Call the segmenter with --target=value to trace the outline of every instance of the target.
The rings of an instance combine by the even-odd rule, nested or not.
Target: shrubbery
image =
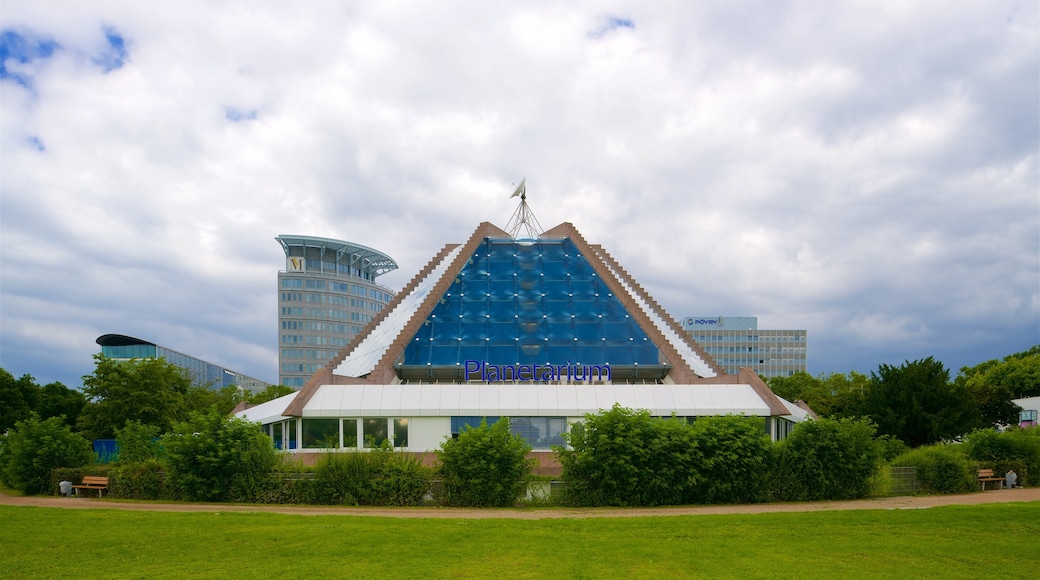
[[[713,504],[728,503],[754,503],[766,500],[764,483],[769,476],[767,472],[772,445],[769,435],[764,431],[762,419],[757,417],[729,416],[699,417],[690,429],[701,459],[694,469],[698,474],[698,482],[693,497],[695,503]]]
[[[368,452],[327,453],[315,466],[310,501],[314,503],[334,505],[381,505],[410,506],[419,505],[429,492],[432,482],[432,469],[422,465],[418,459],[395,451],[388,444]]]
[[[647,411],[635,411],[616,405],[611,410],[595,415],[586,415],[583,422],[575,424],[565,436],[570,448],[555,447],[563,470],[562,478],[567,484],[563,502],[571,505],[590,506],[648,506],[687,503],[698,480],[694,467],[701,459],[690,430],[684,421],[676,419],[664,421],[651,417]]]
[[[456,439],[446,439],[437,453],[440,463],[439,473],[443,482],[448,505],[475,507],[511,507],[522,496],[534,462],[525,457],[532,447],[520,436],[511,432],[508,418],[502,418],[490,427],[483,420],[479,426],[465,428]]]
[[[990,429],[976,431],[966,437],[963,444],[964,452],[968,458],[979,462],[982,467],[991,468],[1000,476],[1013,469],[1017,472],[1019,485],[1035,485],[1040,475],[1040,428],[1023,429],[1013,428],[1003,432]]]
[[[225,416],[212,407],[207,413],[192,413],[190,421],[176,425],[173,432],[163,437],[163,444],[168,453],[170,483],[183,491],[184,497],[190,501],[251,501],[261,494],[278,460],[272,442],[254,423]]]
[[[846,419],[836,420],[822,419],[798,424],[788,438],[777,444],[778,461],[775,466],[776,477],[787,484],[777,499],[791,501],[864,498],[869,494],[871,478],[875,477],[880,468],[882,447],[874,438],[875,428],[869,421],[861,419]]]
[[[0,443],[0,476],[5,484],[26,494],[54,493],[51,482],[51,470],[61,467],[80,467],[90,464],[94,458],[90,443],[80,435],[73,433],[62,417],[54,417],[44,420],[33,414],[26,420],[17,422]]]
[[[164,453],[159,441],[160,431],[158,427],[150,425],[145,425],[137,421],[127,421],[124,427],[116,430],[116,439],[119,451],[118,461],[123,464],[127,464],[154,460],[158,460],[163,457]]]
[[[918,482],[923,490],[941,493],[958,493],[971,491],[977,488],[976,473],[972,462],[956,446],[940,444],[918,448],[903,454],[893,460],[890,464],[895,467],[916,467]]]
[[[574,425],[567,438],[570,448],[556,448],[567,486],[564,502],[572,505],[651,506],[690,503],[730,503],[763,501],[764,495],[763,484],[772,446],[760,419],[734,416],[699,418],[691,427],[684,419],[655,419],[646,411],[634,411],[615,405],[611,410],[595,415],[587,415],[582,423]]]

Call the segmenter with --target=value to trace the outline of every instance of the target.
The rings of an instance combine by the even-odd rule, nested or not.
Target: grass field
[[[342,577],[421,578],[647,578],[651,577],[758,578],[929,578],[1035,577],[1040,556],[1040,502],[906,510],[780,513],[632,518],[518,520],[510,519],[459,520],[231,513],[174,513],[60,509],[0,506],[0,578],[319,578]]]

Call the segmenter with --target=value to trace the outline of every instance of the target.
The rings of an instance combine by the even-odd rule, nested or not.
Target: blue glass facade
[[[659,365],[659,351],[569,239],[520,242],[510,239],[485,239],[446,292],[404,351],[401,367],[455,367],[467,361],[485,361],[491,365],[541,364],[546,365],[609,365],[614,366]]]

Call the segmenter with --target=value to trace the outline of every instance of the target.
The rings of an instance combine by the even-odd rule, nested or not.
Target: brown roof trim
[[[759,375],[750,369],[745,367],[740,369],[737,376],[738,380],[741,384],[749,384],[761,398],[769,407],[771,416],[783,416],[792,414],[783,403],[771,390],[764,382]]]
[[[306,404],[313,396],[319,387],[324,384],[342,384],[337,382],[332,370],[337,367],[361,344],[418,285],[458,244],[450,244],[443,247],[409,282],[401,291],[397,293],[392,301],[384,307],[362,331],[349,343],[324,367],[316,372],[301,389],[298,396],[291,402],[284,412],[285,416],[302,416],[303,409]],[[362,378],[355,378],[356,383],[368,383],[373,382]]]
[[[465,264],[469,261],[485,238],[492,237],[512,238],[508,233],[489,222],[482,222],[467,241],[416,311],[395,338],[387,350],[377,363],[368,378],[379,384],[389,384],[397,377],[392,365],[400,357],[409,342],[453,283]]]
[[[799,399],[793,403],[800,408],[808,412],[811,417],[816,420],[820,420],[820,416],[803,400]]]

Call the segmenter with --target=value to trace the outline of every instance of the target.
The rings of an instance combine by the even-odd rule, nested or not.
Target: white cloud
[[[759,315],[761,324],[810,329],[810,371],[868,371],[883,362],[933,355],[954,368],[1022,350],[1040,341],[1038,302],[1040,207],[1038,169],[1038,21],[1035,3],[944,4],[780,3],[751,7],[730,3],[498,3],[309,3],[306,8],[278,3],[22,3],[5,6],[3,30],[58,44],[49,58],[5,61],[6,71],[33,79],[31,88],[0,79],[2,265],[0,367],[70,382],[89,370],[94,335],[126,331],[273,381],[277,356],[274,278],[283,258],[273,236],[294,233],[345,239],[387,252],[402,266],[381,281],[399,288],[445,243],[463,241],[482,220],[505,226],[514,206],[506,197],[520,178],[528,177],[530,204],[544,227],[571,220],[592,243],[601,243],[675,315]],[[105,33],[122,37],[127,55],[122,59]]]

